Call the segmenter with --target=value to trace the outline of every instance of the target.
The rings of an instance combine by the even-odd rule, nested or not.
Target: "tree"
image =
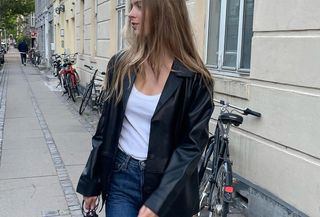
[[[0,20],[4,15],[8,14],[13,15],[26,15],[34,11],[35,5],[35,4],[34,0],[0,0]]]
[[[9,33],[13,34],[16,30],[16,17],[19,15],[27,15],[34,11],[35,5],[35,4],[34,0],[0,0],[0,28],[5,28]]]

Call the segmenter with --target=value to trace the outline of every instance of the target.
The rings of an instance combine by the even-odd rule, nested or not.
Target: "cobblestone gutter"
[[[5,64],[2,69],[1,71],[0,69],[0,77],[1,75],[0,82],[0,91],[1,95],[0,102],[0,167],[1,165],[1,158],[2,154],[3,138],[4,129],[5,115],[6,107],[7,89],[8,80],[7,75],[7,71],[3,69],[5,69]]]

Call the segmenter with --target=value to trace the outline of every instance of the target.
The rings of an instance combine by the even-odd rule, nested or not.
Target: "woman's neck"
[[[157,73],[153,70],[157,70],[152,68],[150,62],[147,61],[143,63],[143,65],[141,73],[138,73],[136,79],[135,84],[137,89],[141,92],[147,95],[152,95],[156,94],[161,93],[167,80],[169,76],[174,59],[174,58],[169,55],[164,55],[158,59],[160,68],[158,73]]]
[[[171,71],[171,68],[174,60],[174,56],[169,54],[170,53],[166,53],[162,55],[159,55],[159,57],[157,57],[157,62],[160,67],[158,69],[151,65],[150,61],[146,61],[143,63],[144,73],[151,73],[155,75],[157,75],[157,72],[154,70],[159,70],[159,77],[160,75],[160,74],[165,73],[165,74]]]

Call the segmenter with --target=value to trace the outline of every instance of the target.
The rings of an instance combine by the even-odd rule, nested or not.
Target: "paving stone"
[[[49,217],[60,216],[60,215],[59,211],[43,211],[42,213],[42,217]]]

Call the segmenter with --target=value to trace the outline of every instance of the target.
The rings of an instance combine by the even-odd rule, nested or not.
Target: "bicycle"
[[[71,58],[70,55],[67,55],[64,59],[64,63],[61,70],[59,72],[59,78],[60,82],[58,85],[59,87],[59,84],[64,87],[65,91],[64,94],[67,93],[68,93],[68,99],[71,98],[75,103],[76,99],[75,94],[80,95],[79,92],[78,88],[79,82],[80,81],[79,76],[75,68],[73,68],[73,64],[75,64],[76,57],[78,53],[75,53]]]
[[[97,87],[101,87],[103,85],[99,85],[94,82],[97,81],[103,81],[102,79],[96,78],[97,72],[98,74],[98,69],[95,69],[93,66],[83,65],[87,68],[94,71],[93,75],[88,85],[87,85],[83,95],[82,101],[79,110],[79,114],[82,115],[90,100],[91,100],[92,107],[96,107],[99,113],[101,113],[104,99],[105,91],[102,90],[98,91]],[[99,72],[103,75],[105,75],[105,72]]]
[[[232,163],[230,159],[229,146],[229,132],[231,126],[238,126],[242,124],[244,115],[252,115],[257,117],[261,117],[261,114],[248,108],[244,109],[230,104],[222,100],[213,100],[221,105],[220,113],[218,117],[216,128],[213,136],[211,136],[200,161],[198,165],[200,187],[199,185],[200,209],[198,216],[200,216],[209,211],[209,217],[226,217],[229,212],[229,205],[232,201],[233,187]],[[240,113],[236,115],[234,112]]]
[[[62,60],[60,55],[56,54],[52,54],[51,59],[51,66],[53,69],[52,73],[56,78],[57,76],[60,82],[59,71],[61,70],[62,66],[61,62]],[[59,84],[58,85],[59,87]]]
[[[31,48],[28,53],[28,56],[31,63],[32,64],[35,66],[40,65],[42,58],[42,57],[39,50],[34,49],[36,48]]]

